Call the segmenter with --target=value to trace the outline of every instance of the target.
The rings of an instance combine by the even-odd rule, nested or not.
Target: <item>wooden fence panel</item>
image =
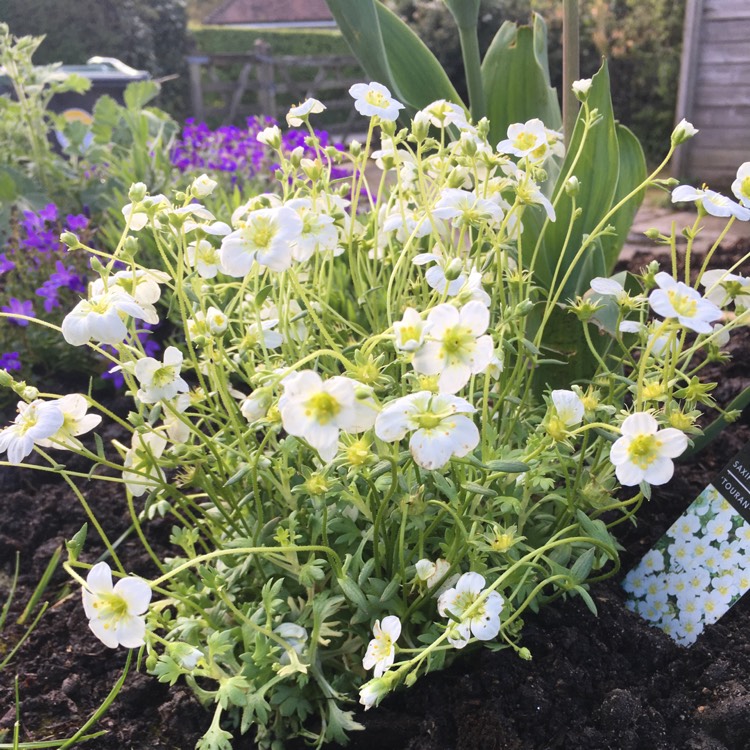
[[[328,111],[318,120],[327,131],[346,136],[352,132],[359,119],[350,97],[344,95],[352,84],[362,80],[362,73],[355,58],[346,56],[273,55],[268,44],[259,39],[251,53],[218,53],[188,58],[193,116],[200,121],[207,121],[213,124],[238,124],[243,117],[252,114],[269,116],[278,120],[284,117],[290,106],[311,97],[322,99]]]

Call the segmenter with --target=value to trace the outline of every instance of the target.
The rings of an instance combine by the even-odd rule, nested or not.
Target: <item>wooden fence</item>
[[[356,125],[362,127],[347,90],[353,83],[363,80],[361,70],[355,58],[346,56],[321,56],[273,55],[269,45],[261,40],[257,40],[251,53],[220,53],[187,57],[190,74],[192,113],[197,120],[217,124],[240,124],[246,115],[266,115],[282,121],[289,108],[311,96],[320,99],[328,110],[314,122],[337,135],[348,135]]]
[[[699,129],[700,133],[678,149],[673,166],[675,176],[706,182],[716,188],[729,186],[740,164],[750,159],[750,0],[687,0],[681,75],[676,117],[678,121],[684,117]]]

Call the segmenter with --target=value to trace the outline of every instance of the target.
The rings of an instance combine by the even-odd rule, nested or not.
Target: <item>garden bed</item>
[[[408,691],[389,697],[381,706],[357,717],[367,728],[353,737],[350,748],[519,750],[561,748],[679,750],[741,750],[750,746],[750,600],[744,599],[686,650],[624,608],[624,595],[615,579],[590,589],[600,615],[594,619],[579,598],[558,604],[528,617],[522,641],[534,658],[524,662],[511,651],[473,653],[445,672],[428,675]],[[10,665],[0,673],[0,727],[9,743],[15,718],[13,677],[18,674],[22,741],[70,737],[104,699],[120,674],[126,658],[125,650],[109,651],[88,630],[77,586],[61,597],[67,581],[61,570],[46,593],[53,604]],[[21,557],[21,580],[7,626],[0,636],[0,656],[8,651],[24,631],[14,623],[55,549],[80,528],[86,517],[65,485],[43,475],[4,470],[0,476],[4,519],[0,532],[0,563],[5,590],[18,550]],[[93,750],[127,747],[190,750],[210,721],[184,685],[172,689],[141,673],[130,676],[117,700],[96,728],[108,733],[85,744]],[[750,440],[750,420],[747,413],[700,456],[679,464],[675,481],[657,490],[640,514],[637,526],[622,530],[623,571],[632,566],[737,450]],[[719,384],[714,396],[722,403],[750,383],[750,334],[744,329],[736,333],[730,345],[732,362],[714,375]],[[114,539],[127,527],[125,503],[120,486],[97,483],[86,495],[103,525]],[[122,555],[130,570],[149,574],[148,561],[139,544],[126,542]],[[713,267],[727,267],[749,249],[746,242],[716,256]],[[158,521],[150,526],[155,543],[166,550],[170,523]],[[99,552],[91,532],[85,554],[92,560]],[[255,746],[249,736],[235,742],[235,750]],[[638,269],[650,259],[636,254],[629,267]]]

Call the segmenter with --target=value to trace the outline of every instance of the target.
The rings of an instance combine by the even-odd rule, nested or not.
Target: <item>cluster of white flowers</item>
[[[34,447],[74,450],[82,446],[77,437],[94,429],[101,421],[100,415],[87,414],[88,404],[86,397],[80,394],[70,394],[58,399],[50,400],[35,399],[29,403],[19,402],[17,406],[18,414],[13,424],[0,431],[0,453],[7,451],[8,461],[13,464],[19,464],[33,451]]]
[[[750,586],[750,526],[731,506],[713,486],[709,485],[689,508],[669,529],[657,544],[625,578],[623,586],[628,595],[627,606],[664,631],[682,645],[692,645],[706,625],[715,623]]]

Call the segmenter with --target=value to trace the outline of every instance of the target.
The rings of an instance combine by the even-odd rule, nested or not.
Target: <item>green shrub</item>
[[[219,26],[205,26],[191,30],[191,37],[197,52],[206,54],[251,52],[256,40],[261,39],[269,43],[274,54],[285,55],[350,55],[350,50],[338,30],[279,29],[247,29],[227,28]]]
[[[59,62],[67,64],[81,64],[94,55],[115,57],[136,68],[148,70],[154,78],[177,75],[178,79],[170,81],[164,88],[159,104],[179,118],[187,113],[187,81],[185,57],[188,51],[187,18],[184,0],[74,0],[0,0],[0,18],[9,25],[12,33],[17,36],[28,34],[47,36],[35,57],[36,64]]]

